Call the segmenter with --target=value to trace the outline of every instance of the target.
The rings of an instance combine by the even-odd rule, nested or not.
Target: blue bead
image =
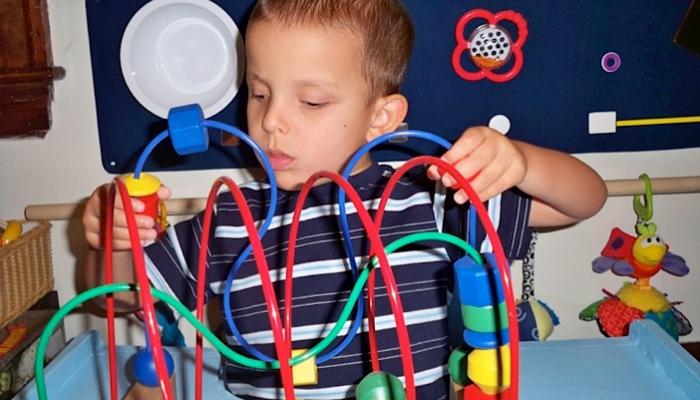
[[[477,349],[493,349],[509,343],[509,334],[508,327],[497,332],[478,332],[467,329],[464,330],[463,337],[466,344]]]
[[[493,254],[488,252],[484,256],[486,263],[482,265],[478,264],[470,257],[466,256],[458,260],[454,264],[454,271],[456,286],[456,292],[459,296],[461,304],[479,307],[489,306],[500,303],[504,300],[504,294]]]
[[[187,106],[176,107],[169,110],[168,119],[168,128],[173,146],[178,155],[184,155],[192,154],[206,151],[208,149],[209,139],[207,128],[203,126],[204,121],[203,112],[198,104],[185,105]]]
[[[150,349],[146,348],[138,351],[132,360],[132,369],[134,376],[138,383],[148,387],[155,387],[159,386],[159,381],[154,360],[153,360]],[[169,377],[171,376],[174,370],[174,362],[172,357],[167,350],[163,349],[164,357]]]

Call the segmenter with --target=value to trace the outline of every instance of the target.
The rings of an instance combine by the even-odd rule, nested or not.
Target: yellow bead
[[[315,355],[299,364],[292,367],[293,381],[294,386],[314,385],[318,383],[318,374]],[[307,349],[297,349],[292,351],[292,357],[300,355],[307,351]]]
[[[144,173],[141,173],[139,179],[135,179],[134,174],[128,174],[121,177],[127,189],[129,195],[136,197],[146,196],[157,192],[161,185],[160,181],[156,176]]]
[[[510,386],[510,352],[509,345],[504,345],[497,349],[475,349],[469,354],[467,364],[467,372],[468,376],[484,393],[492,395],[499,393]]]

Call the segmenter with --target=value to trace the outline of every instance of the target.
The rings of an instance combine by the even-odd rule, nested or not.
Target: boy
[[[246,38],[248,133],[268,154],[281,192],[277,201],[277,217],[262,240],[274,282],[278,269],[284,268],[289,225],[299,188],[314,171],[326,170],[340,172],[350,157],[365,143],[398,127],[407,113],[408,102],[399,92],[413,43],[413,29],[409,17],[397,0],[260,0],[250,16]],[[510,140],[487,127],[469,128],[443,157],[467,177],[475,176],[472,185],[483,201],[502,193],[499,232],[509,257],[522,257],[529,241],[527,226],[548,226],[568,224],[595,214],[606,198],[605,185],[593,170],[569,155]],[[293,348],[309,348],[327,333],[347,298],[352,282],[334,208],[337,192],[333,183],[319,182],[306,202],[295,257]],[[412,347],[418,399],[447,399],[450,388],[446,365],[449,354],[446,320],[446,293],[451,287],[451,264],[458,256],[453,248],[413,247],[390,257],[402,299]],[[431,168],[426,172],[407,175],[392,195],[392,206],[383,217],[382,238],[384,245],[413,232],[442,230],[464,236],[462,206],[467,197],[460,191],[452,196],[441,218],[434,213],[434,188],[426,176],[452,187],[454,179]],[[193,309],[201,215],[170,228],[168,237],[146,247],[150,280],[156,286],[174,294]],[[227,193],[218,197],[207,274],[207,300],[221,295],[228,270],[248,243],[237,208]],[[230,294],[233,317],[246,340],[261,352],[274,357],[274,348],[254,261],[250,256],[238,272]],[[319,384],[294,390],[299,398],[338,399],[353,397],[355,384],[370,371],[366,329],[342,352],[318,367]],[[247,370],[226,362],[224,376],[229,390],[244,398],[277,399],[278,373]],[[377,338],[382,370],[403,376],[390,310],[383,285],[377,281]],[[374,164],[368,155],[357,163],[350,180],[366,204],[376,207],[392,169]],[[91,195],[83,217],[88,244],[99,250],[104,186]],[[263,220],[271,197],[267,184],[242,185],[255,219]],[[348,208],[354,255],[366,257],[369,247],[355,214]],[[129,249],[122,210],[115,214],[114,249]],[[134,281],[128,252],[121,252],[123,265],[115,267],[116,281]],[[137,219],[142,241],[156,240],[153,220],[141,215]],[[227,331],[227,339],[238,352],[242,350]],[[284,279],[276,280],[279,298]],[[171,194],[164,188],[159,194],[165,199]],[[135,210],[142,210],[142,204],[134,200]]]

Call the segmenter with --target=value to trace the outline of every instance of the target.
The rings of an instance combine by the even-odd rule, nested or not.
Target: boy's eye
[[[266,96],[267,95],[262,94],[252,93],[251,96],[252,99],[259,100],[265,100]]]
[[[318,102],[306,101],[301,102],[307,107],[310,108],[314,109],[321,108],[327,105],[329,103],[327,102]]]

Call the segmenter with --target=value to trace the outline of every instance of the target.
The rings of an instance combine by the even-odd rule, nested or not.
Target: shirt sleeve
[[[192,218],[168,227],[164,237],[145,248],[146,264],[147,272],[152,286],[176,298],[192,311],[196,304],[197,267],[199,252],[199,241],[203,217],[201,213]],[[207,293],[207,299],[211,296]]]
[[[176,298],[192,311],[196,306],[196,296],[200,247],[205,213],[200,213],[193,217],[168,227],[165,237],[145,248],[147,272],[153,286]],[[205,303],[223,292],[225,283],[233,265],[248,244],[247,236],[238,237],[219,232],[228,230],[245,231],[240,212],[228,191],[222,191],[217,197],[216,206],[213,211],[207,250],[205,293]],[[261,190],[244,190],[244,197],[258,206],[251,207],[254,220],[263,220],[266,209],[263,205],[269,200]]]

